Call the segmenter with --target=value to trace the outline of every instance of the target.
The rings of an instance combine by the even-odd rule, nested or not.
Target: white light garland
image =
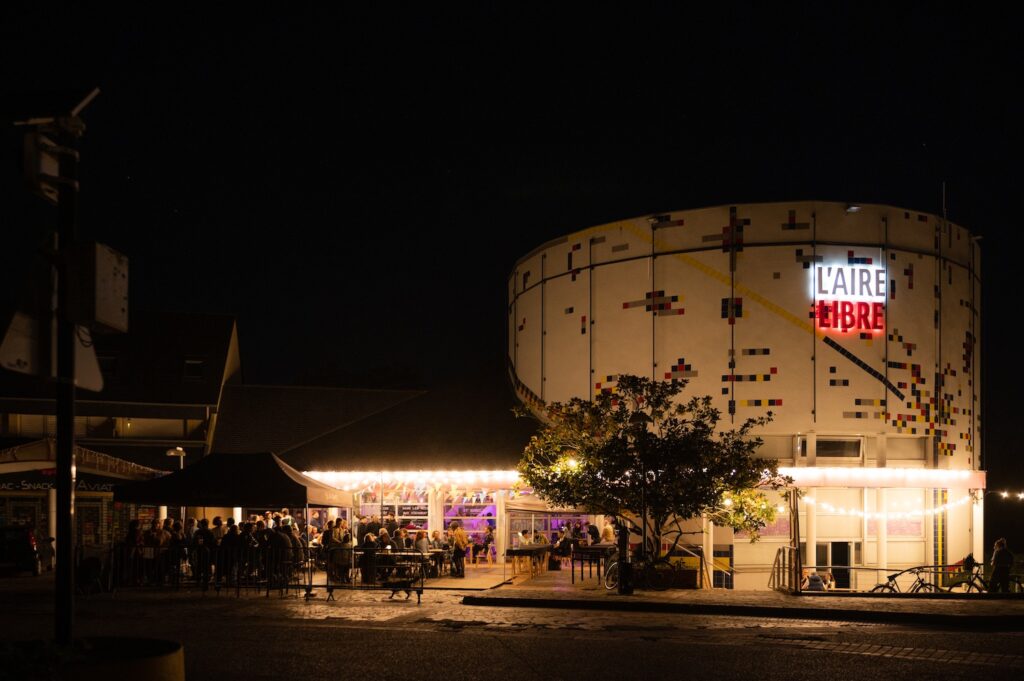
[[[946,489],[953,488],[984,489],[986,485],[986,471],[912,468],[816,467],[779,467],[779,474],[793,478],[796,487],[869,487],[908,488],[937,488]]]
[[[453,471],[443,470],[441,471],[304,471],[305,475],[344,491],[359,491],[382,484],[411,487],[419,489],[447,487],[460,488],[471,487],[510,488],[521,479],[518,472],[513,470],[477,470]]]
[[[904,511],[867,512],[856,509],[849,509],[842,507],[837,507],[829,503],[816,501],[814,497],[805,497],[801,500],[805,503],[815,505],[823,511],[827,513],[872,519],[903,519],[927,517],[942,513],[950,509],[962,506],[972,501],[972,496],[968,494],[956,500],[930,509],[920,508]]]

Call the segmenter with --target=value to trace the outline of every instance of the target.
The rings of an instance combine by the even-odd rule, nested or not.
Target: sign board
[[[23,312],[16,312],[0,344],[0,368],[6,369],[30,375],[39,375],[42,364],[39,357],[38,321]],[[75,338],[75,381],[76,387],[96,392],[102,391],[104,383],[90,333],[86,327],[77,326]],[[55,378],[56,358],[56,345],[53,343],[53,356],[51,360],[51,378]],[[55,327],[52,332],[55,338]]]
[[[842,264],[816,264],[812,270],[812,295],[815,302],[815,317],[817,329],[842,332],[874,333],[884,331],[886,286],[886,273],[884,267],[871,264],[870,259],[865,258],[866,263]]]

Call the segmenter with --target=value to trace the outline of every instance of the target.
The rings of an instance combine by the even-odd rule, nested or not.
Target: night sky
[[[165,6],[165,12],[130,9],[52,13],[5,4],[0,11],[0,113],[7,121],[49,101],[71,105],[94,85],[104,91],[84,115],[89,129],[82,143],[80,236],[108,243],[131,257],[131,308],[232,313],[239,321],[244,379],[250,383],[433,385],[450,380],[484,382],[510,394],[504,372],[506,278],[515,260],[544,241],[586,226],[656,212],[730,203],[810,199],[884,203],[942,214],[942,180],[946,180],[948,217],[983,237],[985,414],[990,485],[1024,485],[1013,423],[1022,407],[1014,322],[1019,316],[1018,244],[1022,106],[1018,91],[1020,15],[861,3],[842,11],[807,2],[781,11],[775,3],[741,3],[710,13],[652,10],[643,14],[503,10],[490,3],[458,13],[391,13],[333,8],[270,14]],[[27,259],[54,214],[19,186],[18,137],[5,125],[2,203],[4,208],[3,303],[12,301]]]

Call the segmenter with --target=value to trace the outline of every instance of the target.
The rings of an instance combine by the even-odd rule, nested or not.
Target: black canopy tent
[[[115,501],[156,505],[205,507],[305,507],[309,506],[330,507],[348,506],[350,499],[344,492],[304,475],[284,462],[272,452],[244,454],[212,454],[181,470],[153,480],[117,486],[114,491]]]

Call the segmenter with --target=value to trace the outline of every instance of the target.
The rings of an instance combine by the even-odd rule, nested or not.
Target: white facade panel
[[[590,311],[589,307],[590,271],[585,271],[575,275],[562,276],[547,280],[544,285],[544,347],[558,348],[557,361],[547,361],[549,353],[545,352],[542,400],[549,402],[565,402],[573,397],[587,394],[589,382],[588,377],[590,365]]]
[[[516,317],[513,321],[516,332],[516,344],[514,351],[516,375],[529,391],[539,396],[542,390],[542,287],[538,285],[530,288],[518,296],[516,303]]]
[[[654,346],[657,362],[655,377],[660,380],[685,379],[689,381],[686,394],[709,394],[717,397],[720,392],[721,378],[728,367],[729,327],[718,319],[720,300],[728,295],[727,277],[720,275],[725,260],[720,252],[699,252],[660,256],[654,260],[654,289],[657,308],[646,313],[654,331]],[[718,408],[724,408],[723,404],[717,403]]]
[[[651,259],[641,259],[625,262],[615,263],[592,269],[592,305],[593,315],[592,334],[592,387],[595,393],[613,390],[618,374],[631,374],[650,377],[653,369],[652,346],[652,313],[646,309],[651,306]]]

